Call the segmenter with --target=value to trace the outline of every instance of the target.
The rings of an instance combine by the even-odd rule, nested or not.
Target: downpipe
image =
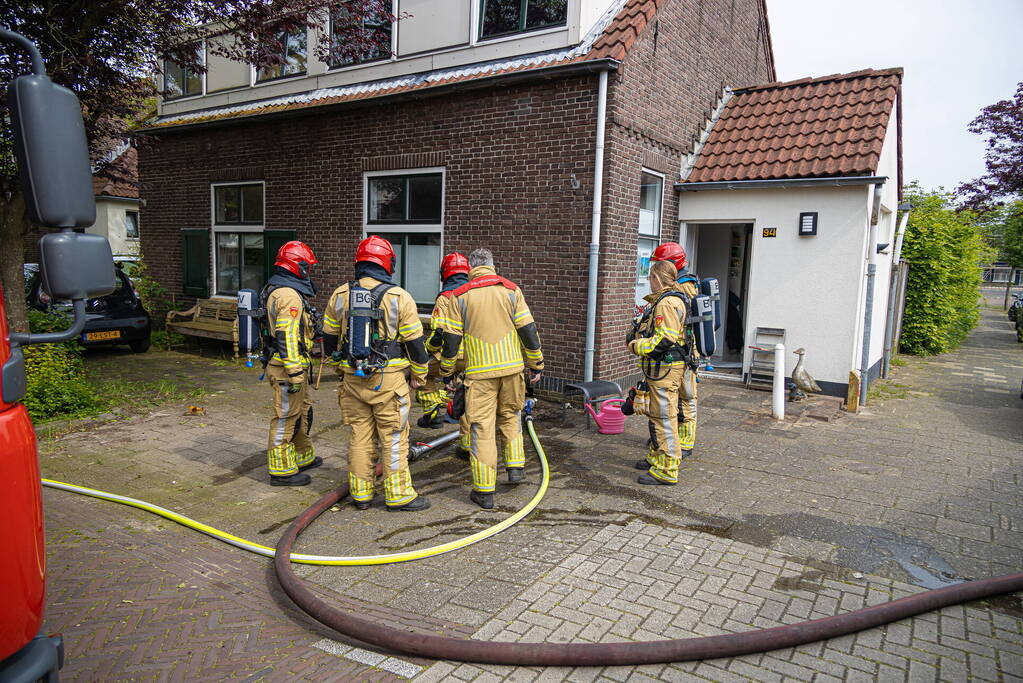
[[[428,658],[507,665],[534,666],[605,666],[650,664],[730,657],[793,647],[858,632],[952,605],[1023,590],[1023,572],[959,584],[925,592],[831,617],[765,629],[705,637],[645,642],[583,643],[492,642],[403,631],[341,610],[318,598],[294,572],[289,558],[294,544],[301,532],[321,514],[349,495],[347,486],[343,485],[304,511],[288,528],[277,545],[274,561],[276,575],[284,591],[307,614],[343,635],[383,648]],[[527,407],[525,426],[533,446],[541,457],[545,457],[533,425],[533,417]]]

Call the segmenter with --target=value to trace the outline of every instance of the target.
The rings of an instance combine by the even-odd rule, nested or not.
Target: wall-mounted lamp
[[[801,236],[814,236],[817,234],[818,212],[802,212],[799,217],[798,234]]]
[[[577,190],[581,188],[581,183],[577,178],[575,173],[570,174],[570,182],[572,190]]]
[[[882,254],[887,254],[890,243],[878,243],[876,246],[877,253]]]

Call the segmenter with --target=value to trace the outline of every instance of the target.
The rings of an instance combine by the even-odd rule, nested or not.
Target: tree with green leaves
[[[923,192],[918,188],[909,187],[906,197],[913,205],[905,234],[902,258],[910,264],[900,346],[903,352],[920,355],[929,355],[946,352],[959,346],[979,321],[980,266],[987,249],[982,237],[977,214],[970,210],[957,210],[951,194],[940,192]]]
[[[287,36],[310,30],[333,36],[330,41],[320,41],[315,52],[324,61],[343,61],[380,47],[385,36],[377,27],[395,20],[387,0],[95,0],[0,0],[0,25],[24,35],[38,46],[53,81],[74,91],[82,105],[84,123],[94,161],[101,166],[108,153],[123,143],[134,124],[160,90],[153,76],[168,58],[194,73],[204,72],[203,57],[197,47],[201,39],[227,33],[235,39],[207,42],[210,52],[265,68],[285,63]],[[0,124],[0,277],[9,324],[16,330],[28,330],[22,280],[23,241],[30,227],[18,179],[10,127]],[[27,56],[9,45],[0,46],[0,87],[29,72]],[[0,121],[9,120],[5,98],[0,98]]]

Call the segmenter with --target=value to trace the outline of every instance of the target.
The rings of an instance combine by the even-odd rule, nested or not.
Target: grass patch
[[[868,402],[878,400],[882,401],[893,398],[898,399],[905,399],[910,397],[910,390],[908,386],[897,382],[881,380],[874,383],[868,391]]]

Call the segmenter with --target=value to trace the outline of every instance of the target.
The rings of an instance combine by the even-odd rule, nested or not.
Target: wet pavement
[[[675,487],[645,487],[634,483],[647,429],[638,418],[629,419],[623,436],[599,436],[578,410],[542,402],[536,425],[551,465],[550,491],[535,512],[505,533],[457,552],[412,563],[362,568],[302,567],[297,570],[330,599],[388,622],[481,638],[555,642],[659,639],[739,631],[832,614],[953,582],[1019,571],[1023,561],[1023,402],[1019,397],[1023,352],[1002,312],[990,310],[962,349],[933,359],[908,358],[858,416],[846,415],[828,398],[794,405],[782,424],[770,419],[769,395],[716,379],[701,382],[698,446]],[[675,680],[884,679],[1006,680],[1023,675],[1023,607],[1018,595],[948,609],[834,641],[761,655],[684,665],[540,670],[462,665],[379,653],[316,626],[279,594],[267,562],[145,513],[56,491],[45,492],[51,575],[47,620],[68,638],[68,680],[95,680],[101,651],[123,653],[103,660],[105,680],[192,679],[304,680],[386,678]],[[336,405],[336,380],[326,377],[315,397],[314,439],[326,465],[314,471],[312,487],[284,489],[267,487],[264,454],[269,393],[254,371],[196,354],[151,352],[131,364],[115,350],[88,360],[102,372],[180,377],[206,389],[199,399],[168,403],[130,417],[97,424],[41,442],[43,476],[142,498],[260,543],[274,545],[284,527],[306,506],[344,479],[347,436]],[[484,512],[468,502],[469,473],[447,449],[412,465],[415,485],[434,505],[417,515],[344,507],[327,513],[303,535],[297,550],[321,554],[360,555],[419,548],[459,538],[502,520],[534,496],[540,473],[535,454],[527,447],[527,483],[512,487],[499,478],[496,509]],[[169,573],[153,592],[175,608],[144,606],[142,587],[119,603],[128,576]],[[188,402],[200,402],[206,414],[185,416]],[[133,572],[110,570],[110,562],[138,565]],[[243,620],[235,614],[239,599],[249,606]],[[132,635],[110,626],[132,623]],[[436,433],[413,428],[416,439]],[[126,534],[137,547],[125,552]]]

